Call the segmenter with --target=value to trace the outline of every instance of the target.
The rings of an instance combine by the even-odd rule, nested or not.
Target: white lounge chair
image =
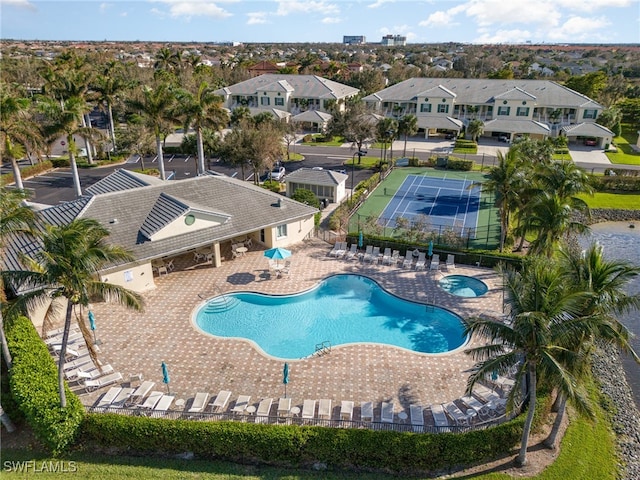
[[[84,387],[87,392],[90,392],[95,390],[112,384],[122,380],[123,378],[120,372],[116,372],[93,380],[84,380]]]
[[[390,261],[389,265],[394,265],[398,264],[399,258],[400,258],[399,254],[400,255],[398,250],[393,250]]]
[[[315,414],[316,401],[314,400],[304,400],[303,405],[303,407],[301,417],[303,419],[313,419]]]
[[[448,270],[456,269],[455,268],[455,256],[451,254],[448,254],[447,257],[446,262],[446,266]]]
[[[373,420],[373,403],[371,402],[362,402],[361,405],[361,420],[363,421],[367,421],[372,422]]]
[[[332,403],[330,399],[322,399],[319,401],[318,412],[318,416],[319,418],[323,418],[330,419],[331,417],[331,405]]]
[[[411,267],[413,263],[413,253],[411,250],[407,250],[407,251],[403,260],[402,267],[405,268],[411,268]]]
[[[130,396],[133,392],[135,388],[128,387],[122,388],[118,394],[112,402],[111,401],[110,407],[114,407],[119,408],[123,407]],[[117,388],[119,387],[114,387]]]
[[[126,403],[132,406],[138,404],[152,389],[155,385],[155,382],[151,381],[143,381],[137,389],[133,393],[130,398]]]
[[[346,420],[351,421],[353,416],[354,403],[353,401],[349,401],[343,400],[341,403],[340,416],[341,420]]]
[[[468,418],[466,414],[461,411],[457,405],[453,402],[449,402],[443,405],[446,411],[455,421],[459,425],[468,425]]]
[[[97,408],[105,408],[109,407],[123,389],[122,387],[111,387],[100,399],[96,407]]]
[[[267,423],[273,401],[273,398],[263,398],[260,402],[257,409],[256,414],[256,423]]]
[[[198,392],[195,397],[192,405],[187,412],[192,413],[198,413],[203,411],[207,405],[207,401],[209,397],[209,393],[205,392]]]
[[[371,264],[378,263],[379,258],[380,254],[380,247],[376,246],[375,246],[372,251],[369,257],[368,256],[368,260]],[[365,258],[365,261],[367,261],[367,258]]]
[[[386,247],[383,254],[382,259],[382,264],[385,265],[391,265],[392,260],[391,259],[391,248],[387,247]]]
[[[212,403],[212,407],[213,411],[218,412],[224,410],[229,400],[231,395],[230,391],[223,390],[218,393],[215,399]]]
[[[472,396],[464,396],[460,398],[465,405],[474,410],[478,415],[483,416],[487,416],[489,413],[489,408],[482,404],[479,400]]]
[[[444,407],[440,404],[435,404],[431,406],[431,410],[434,420],[435,426],[438,427],[440,431],[449,431],[449,429],[444,427],[450,427],[448,416],[444,412]]]
[[[251,396],[245,395],[240,395],[236,401],[234,407],[230,410],[234,413],[244,413],[248,406],[251,398]]]
[[[102,377],[103,375],[107,375],[113,373],[114,371],[113,367],[109,364],[105,364],[101,369],[96,368],[91,370],[87,369],[87,370],[80,368],[76,371],[76,377],[78,380],[83,379],[94,379]]]
[[[382,402],[381,407],[381,421],[387,423],[393,423],[394,411],[394,406],[393,402]]]
[[[139,405],[139,408],[144,409],[148,409],[152,410],[160,400],[164,394],[159,391],[152,391],[149,395],[141,405]]]
[[[337,257],[339,251],[343,250],[343,242],[336,242],[333,247],[331,251],[329,252],[329,256]]]
[[[424,428],[424,422],[423,407],[420,405],[410,405],[410,412],[411,422],[412,428],[414,432],[422,432]]]
[[[64,367],[65,371],[73,370],[83,366],[88,369],[89,367],[86,365],[92,365],[95,369],[95,365],[92,359],[88,353],[71,361],[65,362]]]
[[[363,262],[365,262],[366,263],[371,257],[373,253],[373,247],[372,245],[368,245],[366,248],[365,253],[363,257]]]
[[[175,396],[171,395],[162,395],[162,396],[153,408],[154,412],[166,412],[170,408],[173,403]]]
[[[439,254],[433,254],[431,261],[430,268],[430,270],[439,270],[439,265],[440,261]]]
[[[345,260],[351,260],[357,257],[357,245],[356,243],[352,243],[349,250],[346,252],[344,256]]]
[[[418,258],[418,259],[415,265],[415,269],[416,271],[425,269],[426,259],[426,252],[420,252]]]
[[[284,416],[288,415],[291,409],[291,398],[286,398],[282,397],[284,398],[280,398],[278,403],[277,412],[278,416]]]

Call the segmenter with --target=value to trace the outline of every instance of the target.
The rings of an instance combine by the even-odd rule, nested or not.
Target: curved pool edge
[[[469,275],[460,274],[456,273],[451,273],[453,274],[442,275],[436,282],[437,287],[446,294],[459,299],[479,299],[490,293],[493,289],[487,283],[479,279]],[[455,277],[473,280],[472,281],[477,284],[481,284],[483,287],[483,292],[479,294],[476,291],[473,287],[467,287],[475,293],[471,296],[459,295],[443,287],[442,284],[443,280],[451,277]]]
[[[212,299],[226,295],[241,293],[246,293],[270,297],[280,297],[302,295],[320,287],[323,281],[335,276],[352,275],[366,278],[373,282],[382,290],[392,296],[421,305],[436,307],[457,317],[464,327],[464,321],[462,316],[449,308],[404,297],[391,292],[370,276],[362,273],[332,273],[318,280],[312,287],[292,293],[281,294],[260,292],[253,290],[232,290],[208,298],[201,301],[191,310],[190,323],[196,332],[218,340],[234,340],[246,343],[253,347],[259,354],[266,358],[279,361],[296,362],[313,359],[316,353],[301,358],[287,358],[274,356],[263,350],[258,343],[245,337],[222,337],[205,331],[197,325],[196,318],[198,311],[202,308]],[[391,348],[424,357],[437,357],[455,354],[465,349],[471,341],[472,336],[467,334],[460,346],[451,350],[432,353],[420,352],[395,345],[385,343],[367,342],[353,342],[345,344],[333,345],[330,348],[335,349],[355,346],[372,345]]]

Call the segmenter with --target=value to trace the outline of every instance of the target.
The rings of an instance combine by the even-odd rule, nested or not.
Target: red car
[[[584,145],[589,146],[597,146],[597,140],[594,138],[584,139]]]

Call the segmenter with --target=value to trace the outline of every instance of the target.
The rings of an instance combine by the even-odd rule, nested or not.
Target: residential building
[[[323,200],[327,199],[329,203],[339,203],[346,197],[346,182],[348,178],[347,174],[331,170],[316,168],[301,168],[291,173],[285,177],[287,196],[292,196],[295,191],[299,189],[305,189],[314,193],[319,200]]]
[[[366,43],[366,37],[361,35],[357,35],[353,36],[343,36],[343,44],[354,45],[361,45]]]
[[[542,80],[464,79],[452,78],[412,78],[365,97],[363,101],[375,111],[387,117],[398,118],[408,114],[417,115],[419,128],[427,136],[443,131],[461,132],[472,119],[484,121],[484,137],[504,137],[510,141],[521,135],[537,138],[561,135],[564,127],[584,124],[593,124],[604,107],[586,96],[552,81]]]
[[[406,36],[397,35],[393,35],[389,34],[384,36],[381,41],[381,45],[386,46],[406,46]]]

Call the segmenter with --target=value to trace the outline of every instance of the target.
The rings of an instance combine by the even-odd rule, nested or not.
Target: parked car
[[[283,181],[285,174],[286,176],[286,171],[284,167],[280,166],[281,167],[275,167],[269,174],[270,179],[276,181],[280,182]]]
[[[593,138],[588,138],[584,140],[584,145],[587,146],[597,146],[597,139]]]
[[[445,139],[450,140],[455,138],[455,134],[453,132],[449,132],[445,134]]]
[[[505,135],[500,135],[498,139],[501,142],[505,143],[509,143],[510,141],[510,140],[509,136]]]

